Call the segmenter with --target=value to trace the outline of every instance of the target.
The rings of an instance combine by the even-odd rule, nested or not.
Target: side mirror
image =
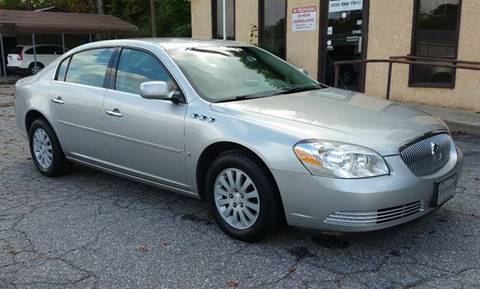
[[[141,83],[140,88],[141,96],[146,99],[169,100],[176,104],[183,102],[184,100],[183,96],[180,91],[176,91],[170,90],[167,82],[163,81],[150,81]]]

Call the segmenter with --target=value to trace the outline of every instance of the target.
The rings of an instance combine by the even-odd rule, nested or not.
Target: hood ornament
[[[436,160],[438,161],[442,159],[442,154],[440,150],[440,146],[437,143],[431,142],[431,151],[432,159]]]

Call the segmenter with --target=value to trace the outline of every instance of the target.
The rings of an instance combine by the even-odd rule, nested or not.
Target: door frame
[[[318,74],[317,80],[324,84],[326,77],[325,65],[326,63],[327,47],[326,45],[327,37],[328,17],[329,3],[330,0],[320,0],[319,7],[320,7],[319,22],[319,35],[318,68]],[[363,54],[362,58],[363,60],[367,59],[369,18],[370,2],[369,0],[363,0],[362,31],[362,48]],[[359,86],[360,92],[365,92],[366,68],[366,64],[363,64],[360,69]]]

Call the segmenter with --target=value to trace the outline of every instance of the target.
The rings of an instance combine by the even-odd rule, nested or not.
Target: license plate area
[[[432,207],[436,207],[441,205],[449,199],[455,194],[457,177],[456,175],[453,175],[435,184],[435,188],[434,191],[431,205]]]

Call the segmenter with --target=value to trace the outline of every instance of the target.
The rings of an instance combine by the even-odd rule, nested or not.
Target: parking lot
[[[411,223],[387,230],[357,235],[336,235],[285,228],[275,236],[260,243],[249,244],[234,240],[222,233],[209,216],[204,202],[122,179],[80,166],[75,166],[73,173],[64,177],[51,179],[43,177],[36,171],[30,158],[27,143],[16,129],[11,87],[0,87],[0,288],[256,288],[480,288],[480,137],[456,135],[455,139],[464,151],[465,159],[464,173],[456,197],[434,213]]]

